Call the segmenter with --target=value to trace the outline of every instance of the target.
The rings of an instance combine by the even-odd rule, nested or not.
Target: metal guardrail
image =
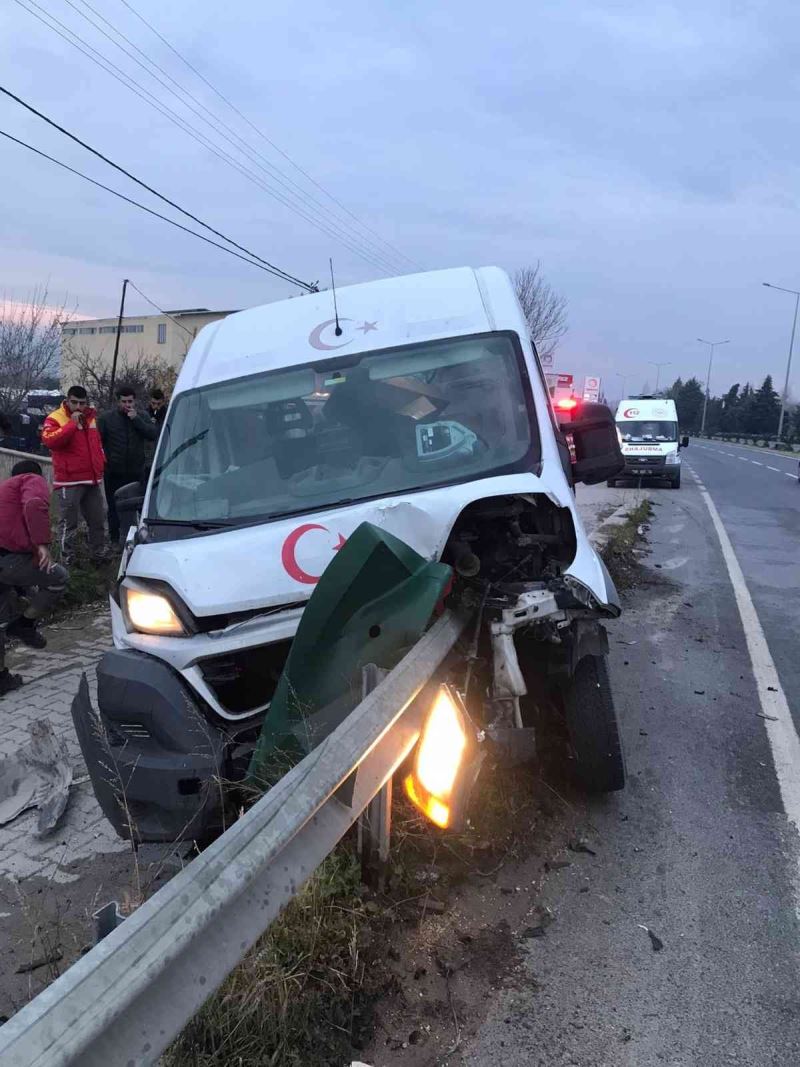
[[[412,749],[418,738],[425,710],[423,702],[415,700],[462,633],[466,620],[446,612],[392,671],[362,701],[340,726],[220,837],[88,953],[0,1028],[0,1062],[6,1067],[116,1067],[153,1063],[235,966],[331,850]]]
[[[33,459],[41,465],[45,479],[52,485],[52,457],[48,454],[31,453],[5,448],[0,448],[0,480],[10,477],[13,466],[22,459]]]

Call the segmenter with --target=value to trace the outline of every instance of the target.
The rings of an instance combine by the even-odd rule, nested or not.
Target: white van
[[[187,354],[173,395],[137,523],[129,533],[111,608],[114,647],[98,664],[98,718],[83,684],[72,712],[98,799],[118,833],[148,841],[200,836],[220,821],[220,783],[243,778],[304,608],[327,564],[364,520],[402,540],[427,560],[450,563],[454,579],[449,604],[480,611],[482,678],[468,691],[476,721],[522,727],[525,698],[552,708],[551,687],[559,683],[578,768],[587,786],[601,790],[622,788],[624,761],[605,668],[606,636],[600,621],[621,612],[614,585],[583,529],[573,494],[574,481],[599,482],[623,469],[612,413],[589,403],[569,429],[573,450],[559,428],[539,361],[509,277],[498,268],[461,268],[371,282],[338,290],[338,320],[329,291],[246,310],[204,327]],[[124,806],[106,769],[113,765],[125,783]]]
[[[679,441],[679,432],[677,411],[674,400],[648,396],[640,396],[622,400],[617,408],[616,421],[625,463],[624,472],[615,478],[608,479],[607,485],[613,486],[622,478],[652,478],[667,481],[673,489],[680,488],[681,476],[680,449],[689,445],[688,436]]]

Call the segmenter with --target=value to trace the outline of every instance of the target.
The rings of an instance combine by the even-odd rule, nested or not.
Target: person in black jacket
[[[117,544],[120,534],[119,520],[115,503],[115,491],[125,485],[141,479],[145,463],[145,443],[157,440],[159,429],[150,418],[137,413],[135,391],[129,387],[122,386],[116,391],[117,408],[101,415],[98,423],[106,458],[106,465],[104,479],[108,516],[109,537],[112,544]]]

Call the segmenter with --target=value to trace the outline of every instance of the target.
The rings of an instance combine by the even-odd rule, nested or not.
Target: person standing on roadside
[[[113,546],[119,542],[120,528],[115,499],[115,492],[125,485],[142,479],[146,459],[145,443],[157,441],[159,430],[155,423],[136,412],[136,392],[130,387],[122,386],[116,391],[117,407],[100,415],[99,429],[107,460],[105,487],[108,516],[109,538]]]
[[[42,443],[52,452],[53,468],[53,487],[57,497],[60,511],[60,545],[62,562],[67,566],[74,553],[76,536],[81,514],[87,523],[90,552],[94,562],[103,562],[108,558],[105,537],[105,510],[101,486],[106,460],[98,427],[96,410],[90,406],[86,389],[78,384],[69,388],[65,401],[45,418],[42,429]]]
[[[167,411],[167,401],[162,389],[156,387],[150,390],[147,412],[155,425],[159,436],[162,430]],[[159,438],[154,441],[147,443],[145,447],[146,462],[148,466],[152,463]]]
[[[152,389],[149,394],[148,413],[157,426],[159,433],[163,425],[167,410],[167,402],[163,390],[157,387]]]
[[[40,649],[46,647],[46,640],[37,627],[37,622],[54,604],[66,588],[68,574],[65,568],[53,562],[49,547],[51,540],[50,511],[50,493],[40,465],[35,460],[22,460],[12,468],[11,477],[0,483],[0,696],[18,688],[24,683],[19,675],[10,674],[5,664],[5,644],[7,636],[15,637],[30,647]],[[17,589],[35,589],[30,598],[18,596]]]

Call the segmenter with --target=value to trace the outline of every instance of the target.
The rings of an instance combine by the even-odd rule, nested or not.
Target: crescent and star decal
[[[319,580],[320,576],[311,574],[301,568],[297,561],[296,554],[298,543],[305,534],[314,530],[329,532],[326,526],[314,523],[308,523],[300,526],[289,534],[284,542],[281,552],[282,565],[289,576],[294,580],[302,584],[315,585]],[[346,540],[343,535],[339,532],[337,544],[333,547],[332,551],[337,552],[342,548]]]
[[[331,351],[343,347],[352,342],[353,336],[334,344],[329,343],[322,338],[322,334],[337,322],[335,318],[326,320],[315,327],[309,334],[308,342],[314,348],[321,351]],[[364,334],[378,330],[378,322],[364,321],[361,325],[354,327]],[[339,318],[339,324],[346,323],[354,321],[347,318]]]

